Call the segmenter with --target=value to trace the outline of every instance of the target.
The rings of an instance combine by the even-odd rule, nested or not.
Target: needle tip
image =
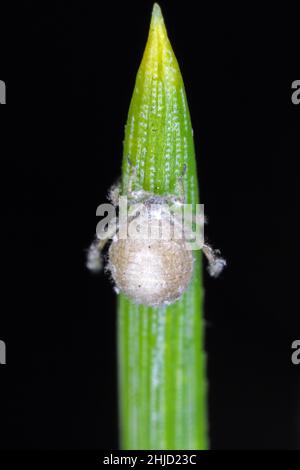
[[[156,3],[154,3],[152,13],[152,20],[153,24],[157,24],[158,23],[163,22],[163,18],[160,6]]]

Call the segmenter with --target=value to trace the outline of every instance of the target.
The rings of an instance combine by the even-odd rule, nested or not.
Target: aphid
[[[128,217],[126,221],[134,226],[135,230],[130,232],[126,227],[126,238],[121,238],[120,233],[124,232],[123,222],[119,219],[108,252],[108,261],[105,268],[110,274],[114,282],[116,292],[121,292],[136,303],[151,306],[162,306],[170,304],[178,300],[187,289],[193,274],[194,255],[192,250],[187,248],[188,231],[182,229],[182,218],[177,215],[184,203],[183,175],[179,178],[175,194],[157,195],[139,188],[134,190],[132,188],[134,181],[136,188],[135,168],[132,167],[132,173],[129,178],[127,195],[128,205]],[[87,268],[96,271],[101,269],[101,252],[109,237],[94,241],[89,250],[87,260]],[[212,248],[204,243],[203,251],[209,262],[209,271],[212,276],[218,275],[226,263]],[[119,203],[119,186],[114,186],[110,192],[110,200],[116,208]],[[178,209],[174,211],[174,207]]]

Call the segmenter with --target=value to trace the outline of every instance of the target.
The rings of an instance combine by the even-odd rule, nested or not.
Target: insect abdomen
[[[137,303],[152,306],[160,306],[170,304],[180,298],[182,294],[186,289],[191,279],[193,270],[193,256],[191,251],[187,250],[184,240],[139,240],[129,238],[125,240],[120,239],[112,242],[109,251],[109,262],[107,267],[111,273],[117,289]]]

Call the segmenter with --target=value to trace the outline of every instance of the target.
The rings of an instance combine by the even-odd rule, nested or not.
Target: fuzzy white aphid
[[[116,232],[112,239],[108,253],[108,261],[105,268],[110,274],[114,282],[116,291],[123,293],[136,303],[151,306],[161,306],[170,304],[179,299],[186,290],[191,280],[193,274],[194,254],[187,246],[186,232],[182,232],[182,236],[178,238],[176,229],[180,229],[182,220],[177,217],[171,209],[171,205],[181,208],[184,203],[182,177],[180,182],[179,196],[169,194],[160,196],[140,189],[132,191],[132,177],[128,184],[128,221],[135,227],[135,231],[127,232],[126,239],[119,236],[122,231],[122,222],[118,221]],[[211,276],[217,277],[226,264],[225,260],[219,257],[219,252],[204,243],[203,251],[207,258],[209,263],[208,269]],[[103,239],[92,244],[87,257],[87,267],[94,271],[98,271],[102,268],[101,251],[107,240]],[[113,186],[110,192],[110,200],[117,208],[119,197],[118,186]],[[133,206],[138,204],[138,210],[130,210]],[[161,235],[153,237],[149,234],[158,233]],[[147,227],[147,235],[141,233]]]

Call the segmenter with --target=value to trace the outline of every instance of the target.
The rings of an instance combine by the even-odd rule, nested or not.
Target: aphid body
[[[181,177],[175,194],[157,195],[142,189],[132,190],[134,171],[129,180],[127,193],[128,213],[125,221],[119,216],[108,252],[108,259],[105,270],[110,273],[117,293],[122,293],[138,304],[160,307],[171,304],[180,298],[187,289],[192,278],[193,274],[194,255],[187,242],[191,234],[182,219],[184,202],[183,183]],[[101,268],[101,251],[111,235],[111,229],[107,238],[101,237],[92,244],[89,250],[87,260],[87,267],[92,270],[97,271]],[[209,271],[212,276],[217,276],[227,263],[209,245],[203,244],[203,251],[209,262]],[[110,192],[110,200],[116,208],[119,204],[119,186],[114,186]]]
[[[109,249],[109,261],[107,267],[114,281],[116,288],[137,303],[152,306],[161,306],[173,303],[180,298],[190,282],[193,271],[193,252],[187,249],[185,238],[176,236],[181,228],[180,222],[169,210],[164,197],[154,199],[150,196],[144,203],[138,216],[134,220],[138,230],[124,239],[120,239],[117,233],[112,242]],[[143,230],[147,228],[147,233],[143,232],[139,238],[138,226]]]

